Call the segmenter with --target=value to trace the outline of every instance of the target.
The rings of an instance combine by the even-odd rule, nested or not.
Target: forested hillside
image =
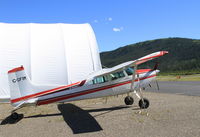
[[[163,72],[192,72],[196,73],[200,72],[200,40],[193,39],[179,38],[168,38],[164,39],[159,39],[148,41],[142,42],[121,47],[115,50],[106,52],[102,52],[100,55],[102,64],[107,67],[111,67],[115,65],[119,64],[123,62],[136,59],[151,53],[153,52],[165,50],[170,52],[166,55],[150,62],[144,64],[140,67],[147,68],[152,68],[152,65],[154,65],[154,62],[159,62],[159,69]]]

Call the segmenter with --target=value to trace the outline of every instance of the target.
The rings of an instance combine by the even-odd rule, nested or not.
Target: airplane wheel
[[[131,96],[127,96],[124,100],[125,104],[128,105],[132,105],[134,101],[134,100]]]
[[[150,103],[149,103],[149,100],[145,98],[144,97],[142,102],[142,99],[139,100],[139,106],[141,109],[145,109],[149,107]],[[143,102],[144,101],[144,102]]]
[[[15,120],[17,120],[19,118],[19,114],[15,112],[11,114],[11,118]]]

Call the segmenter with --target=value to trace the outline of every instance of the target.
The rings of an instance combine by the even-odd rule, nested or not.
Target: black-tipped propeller
[[[153,70],[157,70],[158,68],[159,62],[156,62],[154,66]]]
[[[153,70],[157,70],[158,69],[159,62],[156,62],[155,66],[154,66]],[[157,86],[157,90],[160,90],[159,85],[157,79],[155,80],[156,86]],[[156,74],[156,75],[158,75]],[[157,73],[157,72],[156,73]]]
[[[157,90],[160,90],[159,85],[157,79],[155,81],[157,86]]]

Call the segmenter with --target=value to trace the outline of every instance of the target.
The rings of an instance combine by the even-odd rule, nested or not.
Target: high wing
[[[118,65],[111,68],[106,68],[96,72],[92,73],[89,77],[96,77],[101,76],[115,72],[129,67],[133,67],[148,61],[164,55],[168,53],[168,51],[158,51],[140,58],[136,60],[126,62]]]
[[[139,60],[134,60],[136,61],[136,65],[137,65],[141,64],[145,62],[153,59],[164,55],[169,53],[167,52],[169,51],[161,51],[157,52],[150,54],[138,59]]]

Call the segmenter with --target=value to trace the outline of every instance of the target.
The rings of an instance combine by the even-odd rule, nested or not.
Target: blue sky
[[[13,23],[72,23],[76,24],[81,23],[90,23],[94,29],[100,50],[103,51],[113,50],[119,47],[142,41],[170,37],[184,37],[198,39],[200,38],[200,0],[0,0],[0,22]]]

